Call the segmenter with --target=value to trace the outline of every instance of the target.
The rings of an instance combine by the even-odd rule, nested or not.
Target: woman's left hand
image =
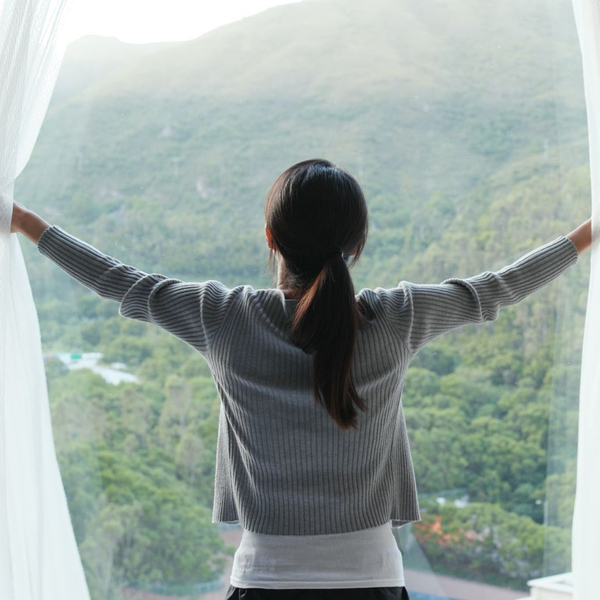
[[[29,211],[19,203],[13,200],[13,205],[11,225],[10,233],[17,233],[21,231],[20,226],[23,216]]]
[[[13,200],[13,207],[10,233],[20,233],[29,239],[34,243],[37,244],[42,233],[52,225],[34,212],[25,208],[24,206]]]

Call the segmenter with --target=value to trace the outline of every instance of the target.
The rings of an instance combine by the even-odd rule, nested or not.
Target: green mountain
[[[132,67],[139,58],[148,56],[159,50],[176,46],[179,42],[170,42],[146,44],[135,44],[123,43],[116,38],[93,35],[88,35],[74,41],[70,44],[61,64],[61,70],[51,100],[50,107],[60,104],[83,91],[105,77],[112,74],[120,69]]]
[[[443,230],[451,230],[456,217],[484,212],[496,189],[502,193],[514,184],[513,165],[519,169],[518,180],[526,179],[535,171],[557,168],[558,151],[573,143],[577,166],[585,164],[585,115],[574,27],[557,36],[556,27],[569,16],[567,1],[551,15],[545,1],[509,2],[483,8],[476,0],[467,0],[459,5],[441,0],[397,3],[319,0],[279,6],[219,28],[194,40],[144,52],[113,40],[92,44],[98,76],[84,80],[72,66],[88,41],[78,41],[68,49],[58,83],[59,97],[50,109],[33,156],[17,187],[23,201],[113,252],[145,262],[145,267],[167,268],[192,277],[224,277],[231,286],[243,280],[266,282],[260,265],[264,262],[263,217],[265,193],[278,174],[291,163],[312,156],[324,156],[352,170],[360,179],[370,199],[372,234],[356,277],[370,286],[375,265],[380,266],[377,282],[393,284],[398,273],[435,242],[444,245]],[[527,242],[548,238],[541,225]],[[485,198],[470,193],[484,185]],[[122,236],[133,239],[126,249]],[[553,200],[539,196],[540,205]]]

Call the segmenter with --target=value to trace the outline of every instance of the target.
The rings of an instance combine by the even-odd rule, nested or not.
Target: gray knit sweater
[[[373,309],[368,325],[358,332],[352,379],[369,410],[358,412],[358,430],[341,431],[323,407],[315,403],[311,390],[312,356],[290,343],[288,322],[297,300],[287,300],[280,289],[253,289],[249,284],[229,288],[218,281],[184,282],[158,274],[149,274],[120,262],[54,225],[42,232],[37,249],[78,281],[102,297],[120,302],[119,315],[156,324],[196,349],[208,361],[220,398],[213,522],[237,522],[252,532],[280,535],[307,535],[341,533],[373,527],[391,521],[392,528],[420,519],[416,486],[401,399],[404,377],[410,360],[425,343],[462,325],[496,320],[500,308],[514,304],[553,280],[579,259],[575,245],[563,235],[541,246],[497,272],[486,271],[468,279],[448,279],[439,284],[418,284],[402,281],[394,288],[361,289],[356,298]]]

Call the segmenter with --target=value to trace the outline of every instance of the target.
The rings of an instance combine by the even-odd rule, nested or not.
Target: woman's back
[[[410,356],[398,333],[392,329],[378,296],[373,290],[362,289],[356,300],[367,302],[373,310],[373,318],[358,332],[352,373],[355,386],[368,405],[368,411],[358,413],[358,429],[341,430],[326,411],[312,396],[312,355],[293,345],[289,335],[289,322],[296,300],[286,300],[279,289],[254,290],[251,286],[241,286],[226,293],[235,295],[220,330],[216,333],[207,356],[221,399],[217,463],[214,520],[231,522],[239,519],[250,531],[283,535],[314,535],[358,530],[382,524],[392,519],[397,525],[419,519],[415,482],[400,399],[403,379]]]

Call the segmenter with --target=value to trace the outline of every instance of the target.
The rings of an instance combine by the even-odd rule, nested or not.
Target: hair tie
[[[331,249],[324,254],[323,258],[324,258],[325,261],[334,256],[341,256],[343,253],[342,249],[338,247],[338,248]]]

